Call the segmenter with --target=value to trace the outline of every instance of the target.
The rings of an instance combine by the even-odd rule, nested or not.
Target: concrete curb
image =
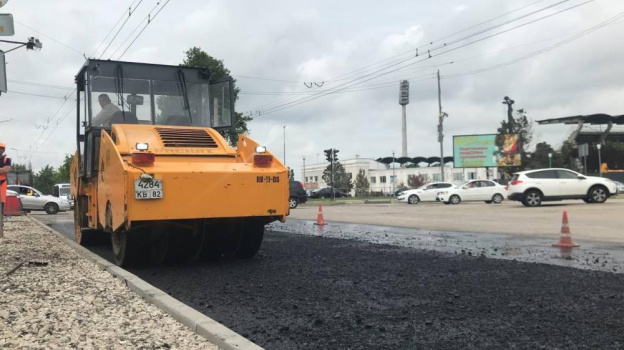
[[[214,320],[192,308],[122,268],[103,259],[57,231],[51,228],[32,216],[27,216],[30,220],[57,236],[60,240],[75,250],[79,255],[96,264],[99,268],[108,272],[116,278],[121,280],[132,291],[148,302],[154,305],[210,342],[224,350],[262,350],[264,349]]]

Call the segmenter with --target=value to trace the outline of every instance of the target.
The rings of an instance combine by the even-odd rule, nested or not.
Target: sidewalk
[[[13,217],[4,224],[4,238],[0,238],[0,348],[17,349],[62,349],[69,348],[94,349],[218,349],[214,346],[159,309],[143,300],[110,274],[79,255],[59,239],[26,217]],[[13,273],[6,274],[17,267]]]

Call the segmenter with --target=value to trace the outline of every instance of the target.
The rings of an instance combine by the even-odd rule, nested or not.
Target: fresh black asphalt
[[[435,252],[349,240],[268,232],[259,254],[252,259],[166,265],[129,269],[136,275],[267,349],[621,349],[624,345],[624,275],[539,264]],[[91,248],[100,255],[110,260],[110,248],[105,245]],[[51,224],[54,228],[71,237],[67,224]]]

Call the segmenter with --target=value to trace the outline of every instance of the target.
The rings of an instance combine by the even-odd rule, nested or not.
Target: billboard
[[[453,151],[454,167],[459,168],[498,167],[517,166],[521,166],[521,146],[518,134],[486,134],[484,135],[465,135],[453,137]]]

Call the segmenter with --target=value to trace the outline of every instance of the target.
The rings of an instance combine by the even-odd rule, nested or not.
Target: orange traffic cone
[[[327,224],[324,220],[322,210],[322,205],[319,205],[319,209],[317,217],[317,222],[314,224],[321,226],[327,225]]]
[[[568,212],[564,211],[562,221],[561,232],[560,237],[558,243],[553,243],[552,246],[555,247],[559,247],[562,257],[569,259],[572,251],[572,248],[577,247],[581,245],[573,243],[570,232],[568,218],[567,213]]]

